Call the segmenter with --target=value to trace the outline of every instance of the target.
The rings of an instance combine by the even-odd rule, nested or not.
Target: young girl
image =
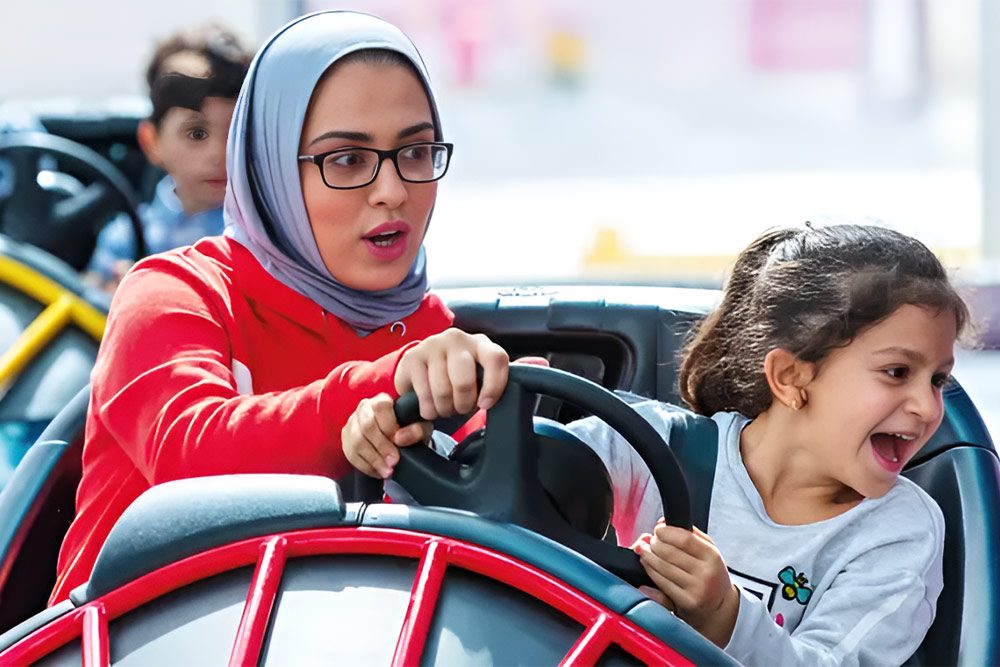
[[[953,364],[953,346],[969,315],[937,258],[919,241],[880,227],[843,225],[823,228],[785,229],[762,235],[740,255],[726,285],[721,305],[701,324],[686,352],[679,378],[683,398],[695,412],[711,416],[719,428],[719,448],[707,534],[654,523],[663,512],[645,466],[613,430],[592,418],[575,423],[572,428],[608,462],[623,520],[615,522],[620,541],[633,546],[658,590],[648,593],[742,663],[764,665],[900,664],[914,652],[931,624],[942,585],[943,516],[931,497],[898,473],[934,432],[943,418],[942,393]],[[634,406],[669,440],[665,405],[651,401]]]
[[[436,182],[446,171],[452,145],[445,144],[425,68],[414,46],[397,28],[373,17],[349,12],[323,12],[294,21],[274,35],[255,56],[234,111],[227,153],[226,235],[148,258],[132,268],[114,297],[106,332],[93,374],[76,516],[61,549],[53,603],[87,580],[101,545],[123,510],[149,486],[177,478],[232,473],[277,472],[342,476],[351,469],[347,456],[362,470],[383,477],[395,462],[394,444],[411,444],[427,434],[426,424],[398,430],[392,443],[357,442],[346,455],[340,437],[348,422],[361,430],[394,417],[360,399],[381,394],[393,397],[414,387],[425,419],[491,406],[506,382],[507,353],[486,339],[449,328],[453,315],[438,298],[427,293],[422,242],[436,197]],[[476,362],[486,369],[481,391],[476,392]]]

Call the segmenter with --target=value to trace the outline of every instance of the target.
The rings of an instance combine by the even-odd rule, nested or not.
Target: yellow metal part
[[[105,315],[72,292],[46,276],[9,257],[0,256],[0,281],[33,298],[47,307],[28,325],[11,347],[0,355],[0,387],[7,387],[38,353],[70,323],[74,323],[98,341],[102,338],[106,323]]]

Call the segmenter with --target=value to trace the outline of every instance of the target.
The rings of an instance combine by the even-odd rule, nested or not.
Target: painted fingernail
[[[640,538],[645,544],[649,545],[651,544],[652,536],[648,534],[643,534]]]
[[[656,525],[665,525],[665,518],[661,517],[656,523]]]
[[[633,550],[637,555],[641,555],[642,553],[643,548],[641,543],[637,543],[633,546]]]

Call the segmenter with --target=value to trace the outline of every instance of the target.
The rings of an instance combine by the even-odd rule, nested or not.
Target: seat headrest
[[[963,387],[954,379],[943,391],[944,416],[940,425],[934,434],[908,464],[908,468],[916,466],[957,444],[966,444],[986,448],[995,452],[991,437],[978,411]]]

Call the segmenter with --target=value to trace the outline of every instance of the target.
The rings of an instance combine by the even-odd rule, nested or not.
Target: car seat
[[[0,633],[44,608],[55,580],[58,551],[75,513],[75,496],[81,473],[83,434],[90,391],[88,384],[64,407],[25,454],[8,483],[0,493]]]

